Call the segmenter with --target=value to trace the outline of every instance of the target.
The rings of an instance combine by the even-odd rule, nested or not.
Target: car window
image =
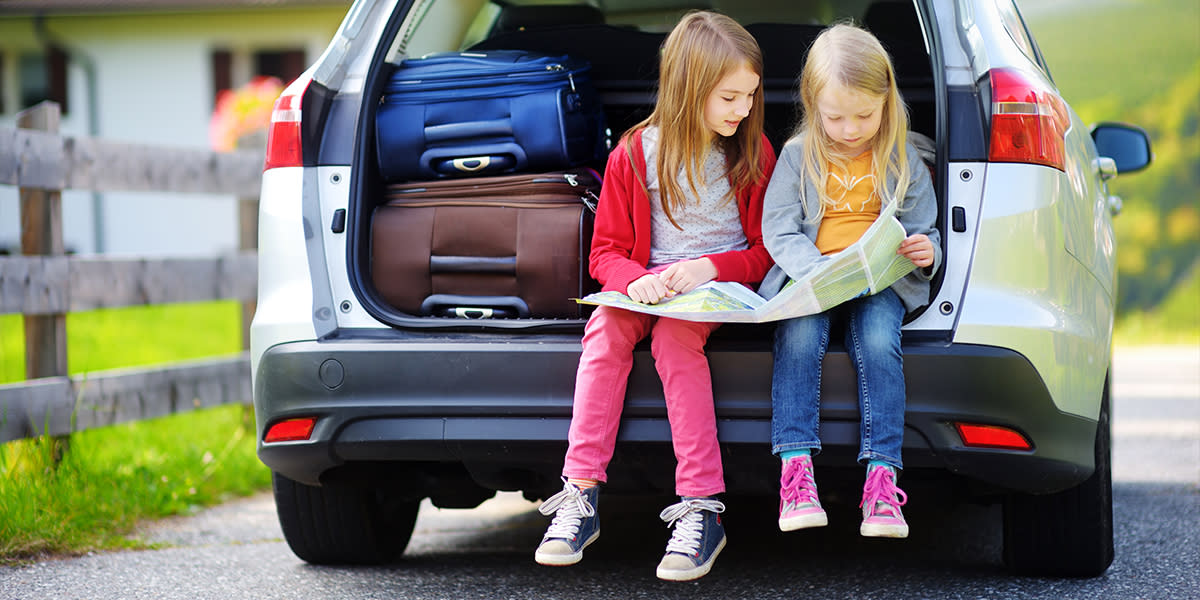
[[[710,2],[682,2],[678,0],[610,0],[597,7],[591,2],[555,2],[555,7],[573,5],[582,9],[589,7],[601,15],[602,22],[608,25],[656,33],[667,33],[683,14],[692,10],[707,8],[719,10],[743,24],[766,23],[797,25],[825,25],[839,21],[852,20],[862,23],[875,8],[886,7],[912,10],[911,3],[873,0],[730,0]],[[419,0],[411,8],[389,54],[389,61],[396,61],[406,56],[420,56],[429,53],[464,49],[495,33],[495,29],[504,19],[504,11],[530,13],[547,4],[542,0],[459,0],[454,2]],[[532,23],[533,27],[555,24],[539,19]]]
[[[408,56],[421,56],[429,53],[458,50],[469,36],[476,34],[495,18],[495,10],[492,4],[484,0],[464,0],[456,2],[421,0],[413,4],[388,55],[389,62],[394,62]]]
[[[1025,25],[1014,0],[995,0],[996,5],[1005,30],[1021,51],[1032,61],[1044,69],[1039,53]]]

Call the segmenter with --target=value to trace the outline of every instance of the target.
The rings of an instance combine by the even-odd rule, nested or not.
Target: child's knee
[[[661,319],[653,330],[651,342],[652,355],[657,359],[661,356],[679,353],[693,354],[697,353],[702,354],[708,337],[712,330],[711,326],[706,323],[693,322],[665,319]]]

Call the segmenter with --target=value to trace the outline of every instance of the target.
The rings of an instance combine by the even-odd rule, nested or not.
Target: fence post
[[[62,189],[45,189],[20,187],[19,191],[21,224],[21,252],[27,256],[61,256],[65,254],[62,220]],[[23,315],[26,359],[26,379],[35,379],[68,375],[65,313],[44,315]],[[61,118],[61,108],[57,103],[43,102],[17,114],[17,127],[58,134]],[[54,462],[59,462],[69,446],[69,436],[55,436],[52,446]]]
[[[23,255],[61,256],[65,254],[63,234],[61,190],[53,190],[21,187],[19,191],[21,222],[21,250]],[[65,325],[65,313],[39,316],[24,316],[26,359],[26,378],[31,379],[67,375],[67,363]],[[44,102],[20,113],[17,118],[17,127],[58,133],[62,110],[56,103]]]

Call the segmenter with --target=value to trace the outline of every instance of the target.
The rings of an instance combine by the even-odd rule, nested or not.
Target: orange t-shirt
[[[830,173],[826,188],[828,196],[835,201],[835,205],[826,207],[817,235],[816,246],[822,255],[827,255],[844,249],[858,240],[879,215],[881,208],[880,196],[876,192],[875,178],[872,172],[872,154],[868,151],[851,160],[846,171],[835,170],[832,164],[828,165]]]

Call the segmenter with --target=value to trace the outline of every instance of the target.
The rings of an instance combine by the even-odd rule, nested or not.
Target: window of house
[[[222,91],[233,88],[232,63],[233,65],[233,52],[226,50],[214,50],[211,55],[214,99],[219,96]]]
[[[216,49],[211,52],[212,76],[214,98],[224,90],[232,89],[244,84],[258,76],[270,76],[277,77],[286,85],[299,76],[307,66],[305,50],[300,49],[263,50],[250,52],[242,52],[226,49]]]
[[[264,75],[277,77],[286,85],[298,77],[307,68],[304,50],[292,50],[269,51],[255,52],[254,59],[255,75]]]
[[[67,76],[68,57],[66,51],[52,46],[43,51],[24,52],[18,55],[16,63],[18,98],[18,109],[25,109],[45,100],[54,101],[60,105],[62,113],[66,114],[68,109]]]
[[[44,62],[44,55],[37,53],[22,53],[18,59],[17,71],[19,80],[18,86],[19,92],[19,105],[23,108],[31,106],[48,97],[48,80],[43,66]]]

